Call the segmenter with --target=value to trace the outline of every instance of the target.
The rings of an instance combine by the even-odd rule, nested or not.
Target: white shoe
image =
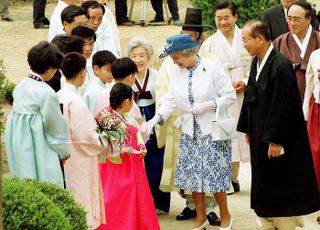
[[[210,225],[208,220],[206,219],[204,223],[200,226],[196,228],[192,228],[192,230],[206,230],[206,226],[207,227]]]
[[[234,218],[230,217],[230,221],[228,226],[226,227],[219,227],[219,230],[231,230],[232,229],[233,219]]]

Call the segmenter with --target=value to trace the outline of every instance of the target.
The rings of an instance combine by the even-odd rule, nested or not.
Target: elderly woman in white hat
[[[153,119],[148,122],[147,126],[150,130],[156,123],[160,124],[167,120],[174,111],[178,109],[181,116],[182,132],[181,140],[176,172],[175,185],[180,188],[191,191],[196,206],[197,218],[193,230],[205,229],[209,224],[205,214],[205,193],[213,193],[219,206],[221,218],[220,230],[224,230],[231,229],[232,219],[228,209],[226,193],[230,186],[231,168],[231,140],[213,141],[211,127],[215,118],[216,109],[219,108],[220,113],[220,117],[226,117],[228,107],[232,105],[237,97],[231,83],[230,79],[219,64],[214,61],[199,57],[196,52],[196,47],[199,41],[194,41],[188,34],[182,34],[169,37],[167,40],[167,44],[160,56],[160,58],[170,55],[176,65],[172,69],[172,77],[168,93],[160,106],[158,112]]]

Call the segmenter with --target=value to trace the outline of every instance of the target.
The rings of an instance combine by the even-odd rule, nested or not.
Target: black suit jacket
[[[263,12],[262,21],[266,23],[269,28],[272,41],[273,40],[274,40],[279,36],[288,32],[288,27],[285,18],[285,16],[283,8],[281,4],[278,4],[278,5],[271,7],[267,9]],[[316,19],[316,10],[312,8],[312,15],[311,24],[315,30],[319,31],[319,25]]]

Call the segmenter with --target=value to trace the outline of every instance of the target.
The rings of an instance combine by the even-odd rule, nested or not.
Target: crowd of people
[[[122,56],[117,24],[132,24],[126,14],[123,21],[113,15],[110,9],[98,1],[59,0],[50,20],[41,21],[41,25],[49,25],[48,41],[42,41],[29,50],[27,58],[30,68],[28,76],[17,85],[13,93],[13,108],[8,118],[5,133],[5,142],[10,174],[22,178],[31,178],[56,184],[71,191],[75,200],[85,207],[88,229],[156,230],[161,228],[156,215],[167,214],[170,210],[170,192],[177,191],[186,201],[186,206],[176,218],[178,222],[196,217],[192,230],[206,229],[210,225],[219,226],[219,230],[231,230],[235,219],[228,207],[228,194],[238,193],[241,189],[239,178],[240,162],[251,162],[251,208],[255,211],[257,229],[293,230],[304,225],[302,216],[318,211],[320,207],[320,61],[320,36],[316,12],[307,1],[281,0],[280,4],[265,10],[260,21],[256,20],[248,21],[241,29],[236,24],[239,17],[236,4],[228,0],[217,1],[212,9],[217,31],[205,40],[203,30],[214,27],[202,23],[202,9],[187,8],[184,22],[176,22],[182,33],[168,37],[159,58],[165,58],[159,70],[149,68],[149,62],[153,54],[152,44],[144,37],[134,37],[126,45]],[[125,140],[116,154],[112,142],[107,142],[97,131],[97,123],[106,113],[111,114],[125,130]],[[163,20],[163,12],[159,9],[154,19],[155,23]],[[174,21],[179,20],[178,9],[172,6]],[[225,130],[227,122],[234,125],[231,132]],[[219,209],[219,216],[214,209],[217,205]]]

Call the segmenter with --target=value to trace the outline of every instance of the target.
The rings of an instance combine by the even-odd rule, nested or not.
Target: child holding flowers
[[[124,137],[120,141],[124,139],[124,143],[114,143],[113,146],[119,145],[123,147],[119,157],[121,159],[118,165],[107,159],[105,163],[100,164],[100,171],[104,193],[106,220],[106,224],[99,227],[98,229],[137,230],[156,230],[160,229],[156,214],[143,163],[143,159],[146,154],[146,150],[136,121],[133,120],[128,113],[131,109],[133,104],[133,92],[130,86],[122,83],[116,83],[112,88],[110,94],[110,106],[98,113],[96,119],[99,125],[103,124],[103,118],[110,120],[112,114],[116,119],[112,119],[116,124],[119,119],[121,122],[121,127],[125,130]],[[110,116],[105,114],[110,112]],[[116,154],[115,152],[110,154]]]

